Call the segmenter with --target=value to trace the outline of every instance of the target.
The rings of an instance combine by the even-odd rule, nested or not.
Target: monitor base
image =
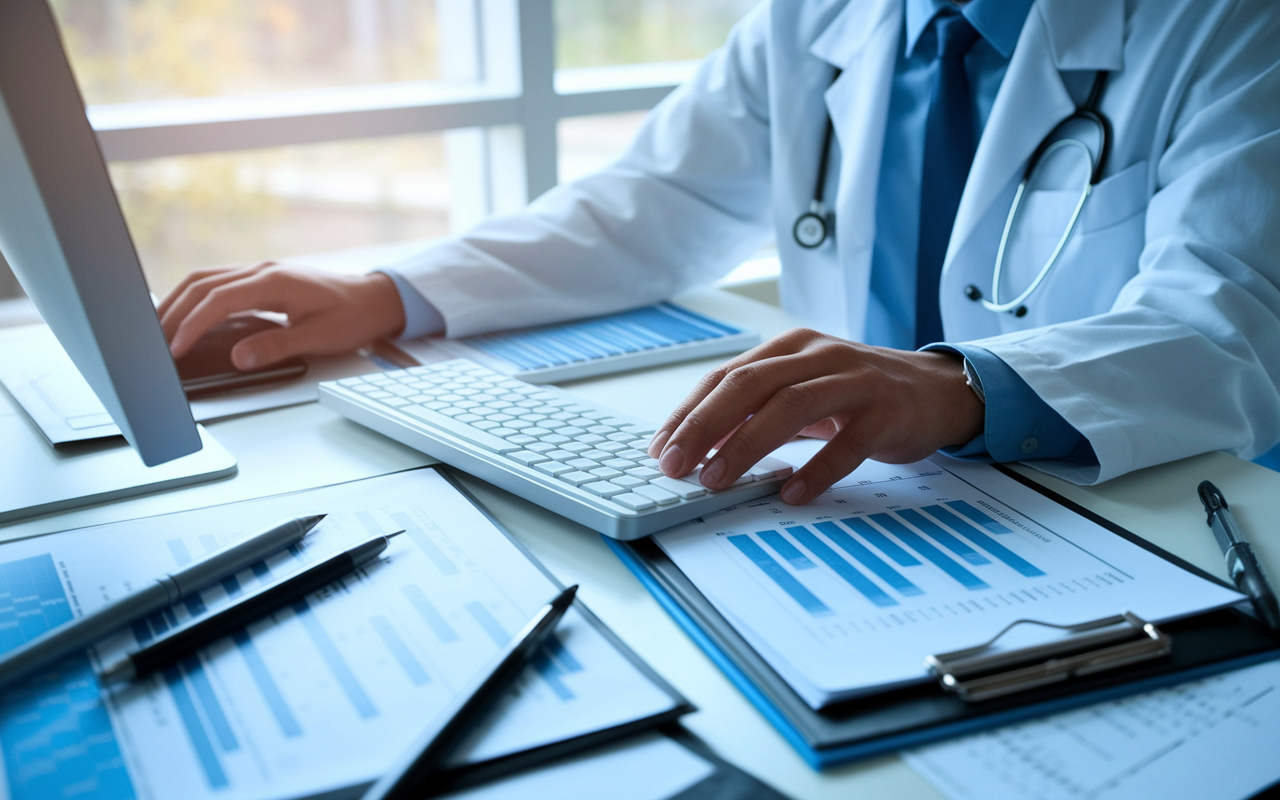
[[[204,446],[200,451],[156,467],[146,467],[137,454],[121,437],[54,447],[8,394],[0,390],[0,469],[0,526],[31,517],[232,476],[238,471],[235,458],[200,425],[199,430]]]

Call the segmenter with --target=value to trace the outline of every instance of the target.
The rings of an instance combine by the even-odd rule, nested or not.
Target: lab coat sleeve
[[[771,234],[769,128],[766,77],[767,4],[762,4],[735,27],[725,47],[707,58],[691,81],[668,96],[649,116],[629,150],[617,163],[591,176],[550,190],[521,212],[493,218],[387,270],[401,276],[442,313],[448,335],[455,337],[606,313],[656,302],[720,277],[763,245]]]
[[[977,341],[1019,373],[1029,386],[1090,442],[1099,462],[1097,468],[1063,461],[1033,461],[1030,465],[1080,484],[1094,483],[1151,465],[1221,448],[1251,459],[1280,441],[1280,152],[1280,66],[1277,62],[1280,20],[1267,4],[1240,2],[1202,52],[1188,55],[1195,67],[1179,97],[1172,99],[1175,114],[1167,142],[1156,142],[1153,160],[1155,191],[1145,215],[1145,243],[1135,277],[1124,286],[1107,314]]]

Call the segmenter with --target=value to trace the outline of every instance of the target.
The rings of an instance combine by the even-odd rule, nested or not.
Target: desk
[[[895,757],[885,757],[821,773],[813,772],[665,613],[595,533],[482,482],[465,481],[478,498],[565,583],[581,583],[580,597],[629,645],[700,708],[685,723],[726,758],[796,798],[845,798],[852,797],[939,798],[938,794]],[[221,421],[207,427],[240,461],[240,473],[232,479],[50,516],[0,528],[0,541],[285,492],[314,486],[363,478],[432,463],[431,459],[312,404]],[[1216,575],[1226,578],[1223,559],[1209,532],[1194,489],[1206,477],[1222,487],[1270,574],[1280,577],[1280,535],[1262,536],[1280,515],[1280,474],[1218,452],[1125,476],[1098,488],[1075,487],[1021,466],[1018,470]],[[566,388],[627,413],[658,422],[712,364],[711,360],[570,383]],[[773,335],[798,323],[776,308],[723,291],[705,289],[679,299],[692,308]]]

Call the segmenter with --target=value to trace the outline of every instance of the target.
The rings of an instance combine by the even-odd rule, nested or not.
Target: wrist
[[[974,379],[966,369],[966,362],[961,354],[945,351],[931,351],[920,354],[931,359],[933,370],[933,385],[937,391],[939,417],[946,447],[962,446],[983,433],[986,408],[979,384],[975,386]]]
[[[402,300],[395,282],[386,274],[379,272],[373,272],[354,278],[357,282],[356,291],[356,303],[365,319],[370,320],[373,326],[373,338],[396,338],[405,328],[405,318]]]

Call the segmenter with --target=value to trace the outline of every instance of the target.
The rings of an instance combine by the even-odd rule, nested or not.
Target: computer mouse
[[[189,399],[255,386],[295,379],[306,373],[307,365],[305,361],[296,357],[248,372],[237,370],[231,360],[231,350],[240,340],[257,333],[283,327],[280,323],[257,315],[243,315],[230,318],[209,330],[187,354],[175,361],[183,387]]]

